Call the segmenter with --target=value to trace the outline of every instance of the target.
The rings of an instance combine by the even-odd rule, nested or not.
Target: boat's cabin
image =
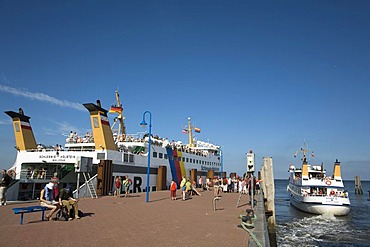
[[[348,198],[348,192],[342,188],[327,187],[315,186],[311,186],[309,187],[301,187],[301,194],[304,196],[327,196],[344,197]]]
[[[321,180],[327,177],[326,172],[327,171],[321,168],[323,167],[315,165],[311,166],[312,165],[307,165],[308,169],[308,178],[311,179],[316,179]],[[302,170],[301,168],[297,168],[293,165],[289,165],[289,170],[293,175],[294,180],[297,180],[302,178]]]

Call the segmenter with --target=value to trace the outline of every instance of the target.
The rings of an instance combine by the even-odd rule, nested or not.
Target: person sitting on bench
[[[77,200],[73,198],[71,191],[71,188],[68,184],[65,189],[64,187],[61,191],[60,189],[59,198],[59,204],[64,206],[67,208],[68,216],[68,220],[72,220],[73,219],[70,214],[71,206],[73,207],[73,211],[74,213],[75,219],[80,219],[80,217],[78,215],[78,204]]]
[[[47,221],[48,219],[48,222],[54,213],[58,208],[57,204],[54,200],[53,191],[54,184],[51,182],[50,182],[41,190],[40,195],[40,205],[48,208],[52,210],[51,211],[46,217]]]

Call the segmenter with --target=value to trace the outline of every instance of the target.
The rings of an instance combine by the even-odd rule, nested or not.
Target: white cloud
[[[0,84],[0,91],[23,97],[40,101],[42,101],[61,106],[62,107],[66,107],[71,108],[77,110],[84,111],[86,110],[83,106],[82,104],[68,101],[66,100],[61,100],[42,93],[28,92],[27,90],[23,90],[8,86]]]

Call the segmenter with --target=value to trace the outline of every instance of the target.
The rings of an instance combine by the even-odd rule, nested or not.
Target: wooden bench
[[[15,214],[21,214],[20,221],[21,226],[23,223],[23,217],[24,213],[42,212],[42,220],[44,220],[44,214],[46,209],[48,209],[47,207],[43,206],[28,206],[30,207],[15,208],[11,209],[13,210]]]

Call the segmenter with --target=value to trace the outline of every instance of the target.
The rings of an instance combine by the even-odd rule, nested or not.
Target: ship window
[[[105,160],[105,153],[98,153],[97,155],[97,159],[100,160]]]
[[[192,163],[192,159],[190,157],[190,163]]]
[[[187,156],[186,161],[187,162],[189,162],[189,158]]]
[[[161,158],[163,158],[163,153],[159,153],[159,158],[163,159]]]
[[[185,157],[182,157],[182,162],[185,162]]]
[[[15,127],[16,132],[20,132],[19,123],[15,123],[14,127]]]
[[[94,128],[99,128],[99,122],[97,117],[93,117],[93,124]]]
[[[124,155],[124,162],[128,162],[128,154],[126,152]]]
[[[129,162],[132,163],[134,162],[134,156],[135,155],[131,154],[129,156]]]
[[[157,158],[158,154],[157,152],[153,152],[153,157],[156,158]]]
[[[178,157],[178,161],[181,161],[181,157]]]
[[[166,153],[165,155],[164,153],[164,159],[167,159],[168,158]]]

